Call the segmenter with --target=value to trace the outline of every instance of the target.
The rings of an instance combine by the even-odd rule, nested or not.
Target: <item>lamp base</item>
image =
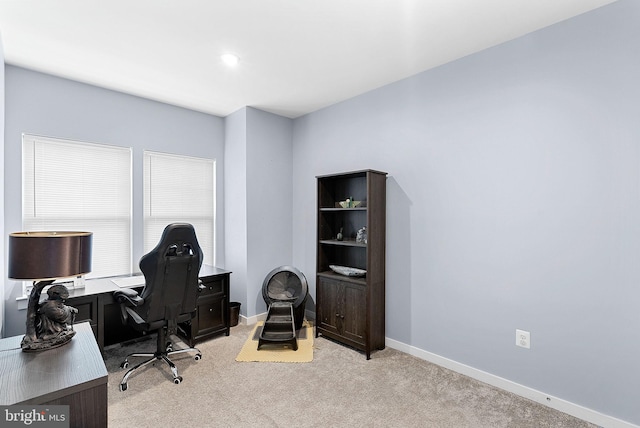
[[[70,342],[76,332],[73,330],[66,330],[52,337],[31,339],[30,337],[25,335],[21,343],[22,352],[39,352],[44,351],[62,346]]]

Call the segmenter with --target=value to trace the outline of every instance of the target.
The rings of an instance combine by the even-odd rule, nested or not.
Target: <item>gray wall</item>
[[[291,264],[292,254],[292,120],[253,108],[247,108],[247,214],[248,254],[249,266],[247,288],[249,310],[253,309],[255,314],[264,313],[267,308],[262,296],[262,284],[267,274],[276,267]]]
[[[6,104],[4,165],[5,193],[4,227],[7,232],[21,230],[21,136],[23,132],[82,141],[133,147],[133,260],[138,260],[143,254],[143,206],[142,183],[143,149],[216,159],[217,178],[216,253],[218,258],[216,265],[224,267],[223,163],[224,151],[224,122],[222,118],[160,103],[8,65],[5,68],[5,100]],[[21,294],[20,282],[5,280],[5,336],[23,334],[25,311],[17,311],[15,298]]]
[[[387,337],[623,420],[640,424],[638,401],[640,342],[640,107],[640,1],[625,0],[303,117],[294,121],[293,152],[293,263],[308,273],[315,268],[315,175],[368,168],[388,171],[387,244]],[[531,331],[531,350],[515,347],[515,329]]]
[[[245,107],[226,117],[225,182],[226,199],[225,208],[225,236],[226,268],[233,272],[231,298],[241,303],[241,313],[248,317],[253,317],[266,311],[266,305],[262,297],[261,288],[266,275],[275,267],[291,264],[292,254],[291,228],[292,222],[292,120],[249,107]]]
[[[248,268],[247,263],[248,252],[247,231],[247,166],[246,161],[247,155],[246,130],[247,116],[245,107],[225,117],[225,150],[224,163],[230,167],[225,168],[224,179],[224,185],[226,198],[224,207],[225,217],[225,244],[224,248],[227,268],[233,272],[232,285],[230,292],[230,299],[241,303],[241,312],[247,316],[247,296],[246,289]]]

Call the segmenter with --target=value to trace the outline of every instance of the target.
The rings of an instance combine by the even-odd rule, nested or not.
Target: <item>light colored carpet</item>
[[[230,337],[222,336],[197,344],[204,357],[198,362],[186,354],[174,359],[184,380],[180,385],[173,385],[168,367],[150,365],[140,373],[130,377],[128,391],[120,392],[118,386],[124,372],[119,365],[125,355],[130,352],[155,348],[155,338],[127,346],[109,348],[105,360],[108,372],[109,428],[178,426],[227,427],[409,427],[495,428],[596,427],[591,424],[388,347],[373,354],[368,362],[363,354],[321,337],[315,339],[314,360],[307,364],[297,364],[236,362],[235,358],[255,327],[241,325],[232,328]]]
[[[289,347],[284,347],[277,344],[273,345],[270,344],[264,345],[258,350],[259,335],[264,322],[260,321],[255,326],[252,332],[248,337],[240,352],[236,358],[236,361],[243,362],[271,362],[294,363],[305,363],[313,361],[313,328],[306,320],[297,334],[297,342],[298,348],[295,352]]]

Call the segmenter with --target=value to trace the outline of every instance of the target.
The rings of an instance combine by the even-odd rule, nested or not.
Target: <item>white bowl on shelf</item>
[[[366,270],[356,268],[337,265],[329,265],[329,268],[336,273],[346,276],[355,277],[361,277],[366,275]]]

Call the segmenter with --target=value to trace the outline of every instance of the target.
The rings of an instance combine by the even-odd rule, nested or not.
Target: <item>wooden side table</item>
[[[0,339],[0,405],[26,404],[43,405],[69,405],[70,427],[107,427],[107,384],[108,374],[90,324],[85,322],[74,326],[76,333],[71,342],[61,347],[37,353],[26,353],[21,350],[20,345],[23,335]]]

